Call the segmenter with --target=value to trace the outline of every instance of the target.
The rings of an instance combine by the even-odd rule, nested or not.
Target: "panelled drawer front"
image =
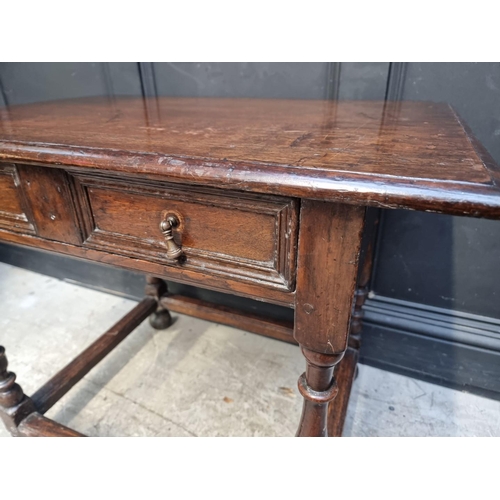
[[[17,165],[19,177],[24,195],[30,208],[30,212],[37,236],[45,239],[78,245],[82,242],[81,234],[76,216],[72,194],[69,183],[69,177],[63,169],[26,165]]]
[[[5,164],[0,166],[0,228],[22,233],[25,234],[34,234],[35,230],[28,214],[27,204],[21,189],[18,173],[14,165]]]
[[[76,175],[75,182],[81,204],[80,211],[85,234],[83,246],[91,248],[144,259],[162,264],[173,270],[185,269],[234,280],[249,282],[291,292],[294,288],[297,235],[298,204],[295,199],[226,191],[173,184]],[[169,215],[174,215],[180,223],[173,230],[174,242],[182,248],[183,256],[178,261],[167,259],[165,240],[159,225]]]

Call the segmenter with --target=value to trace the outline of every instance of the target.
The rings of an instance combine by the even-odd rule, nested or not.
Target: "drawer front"
[[[165,265],[165,270],[174,278],[184,271],[194,271],[210,276],[253,283],[286,291],[294,290],[297,232],[298,203],[294,199],[199,188],[174,184],[77,175],[75,179],[84,231],[84,247],[143,259]],[[160,228],[160,223],[173,215],[179,223],[171,230],[175,244],[182,249],[182,256],[178,260],[168,259],[165,237]]]
[[[25,234],[34,234],[35,230],[33,224],[31,223],[27,214],[27,204],[20,187],[20,182],[17,170],[14,165],[0,165],[0,228],[22,233]]]
[[[23,165],[17,165],[18,172],[23,193],[30,209],[31,219],[35,227],[36,235],[42,238],[77,245],[82,243],[81,235],[73,202],[73,196],[69,184],[69,177],[63,169]]]

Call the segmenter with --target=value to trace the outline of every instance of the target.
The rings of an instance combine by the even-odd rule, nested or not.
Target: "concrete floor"
[[[297,379],[304,369],[304,362],[297,347],[231,328],[176,314],[175,324],[166,331],[154,331],[146,321],[48,412],[48,416],[89,436],[291,436],[295,433],[301,410],[301,400],[296,387]],[[134,306],[133,301],[94,291],[0,263],[0,344],[6,347],[10,369],[16,373],[25,393],[30,394]],[[500,436],[500,402],[494,401],[360,365],[359,376],[354,385],[344,432],[344,436]],[[8,435],[0,422],[0,437]]]

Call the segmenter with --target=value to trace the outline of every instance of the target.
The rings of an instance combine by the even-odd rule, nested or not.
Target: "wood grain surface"
[[[456,114],[448,105],[423,102],[386,103],[370,101],[336,102],[326,101],[190,98],[160,98],[154,103],[159,110],[153,122],[145,111],[150,103],[139,98],[87,98],[10,107],[4,114],[0,126],[0,160],[39,163],[86,169],[103,169],[167,179],[172,181],[216,186],[224,188],[396,208],[407,208],[495,218],[500,218],[500,191],[498,187],[498,166],[470,135]]]
[[[74,430],[47,418],[40,414],[35,412],[22,421],[18,428],[19,435],[23,437],[84,437],[84,435]]]
[[[345,352],[346,348],[357,274],[359,256],[365,211],[364,207],[359,207],[308,200],[303,200],[301,208],[298,256],[294,338],[303,347],[315,352],[332,355]]]
[[[35,234],[35,228],[28,218],[27,212],[29,212],[23,191],[20,188],[20,182],[17,170],[13,165],[0,165],[0,228],[2,228],[17,232],[29,234]]]
[[[36,234],[42,238],[74,244],[82,244],[82,238],[77,222],[74,206],[74,202],[68,181],[67,174],[61,169],[50,169],[39,167],[22,165],[17,167],[18,173],[20,178],[22,191],[30,208],[32,220],[36,229]]]
[[[277,320],[238,310],[234,308],[207,302],[199,299],[178,295],[165,295],[160,299],[161,305],[167,308],[171,311],[226,325],[293,344],[297,344],[293,337],[293,322],[282,320]]]
[[[44,239],[28,234],[20,234],[10,231],[0,229],[0,240],[18,245],[32,247],[46,251],[53,252],[93,261],[121,268],[142,272],[177,282],[250,298],[260,301],[272,303],[292,308],[295,304],[295,293],[248,282],[244,282],[235,280],[181,267],[160,264],[146,259],[141,259],[100,250]]]
[[[177,272],[196,271],[230,280],[237,280],[286,291],[294,291],[297,234],[298,230],[298,202],[294,199],[259,194],[235,192],[160,182],[146,182],[140,179],[133,180],[114,177],[74,176],[80,216],[85,228],[84,247],[145,259],[174,268]],[[179,224],[172,230],[175,243],[182,249],[182,259],[172,260],[167,258],[164,236],[159,227],[160,223],[168,215],[174,215]]]
[[[101,361],[146,318],[156,310],[157,302],[153,297],[146,297],[114,325],[34,393],[31,398],[39,414],[44,414],[65,394],[77,383],[96,365]]]

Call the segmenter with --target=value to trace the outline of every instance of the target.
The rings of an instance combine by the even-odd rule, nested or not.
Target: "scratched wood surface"
[[[19,189],[19,185],[20,181],[16,169],[10,165],[0,165],[0,229],[7,229],[12,231],[30,234],[35,234],[34,226],[29,220],[26,203],[23,193]]]
[[[314,351],[330,355],[344,352],[347,346],[350,319],[356,281],[361,239],[364,223],[365,209],[360,207],[304,200],[301,207],[297,271],[297,283],[294,338],[301,346]]]
[[[456,114],[448,105],[423,102],[386,103],[371,101],[338,102],[307,100],[180,98],[161,98],[151,101],[135,98],[87,98],[10,107],[4,111],[0,125],[0,160],[59,165],[83,169],[96,168],[167,179],[176,182],[197,183],[225,188],[395,208],[407,208],[495,218],[500,218],[500,196],[498,167],[472,136]]]

